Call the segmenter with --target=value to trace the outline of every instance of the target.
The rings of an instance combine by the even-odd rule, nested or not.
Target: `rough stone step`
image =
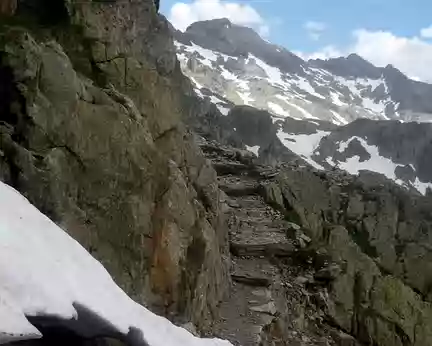
[[[264,327],[272,322],[277,312],[274,302],[271,299],[271,292],[266,288],[259,288],[246,285],[239,283],[234,283],[232,289],[230,298],[221,304],[219,312],[219,319],[213,327],[215,336],[228,340],[237,346],[260,346],[261,334]]]
[[[231,274],[231,278],[235,281],[249,286],[254,286],[261,287],[259,286],[267,287],[271,285],[271,281],[269,278],[262,276],[253,276],[246,274],[239,274],[233,273],[235,274]]]
[[[230,249],[233,254],[237,256],[289,256],[295,252],[296,248],[293,240],[288,239],[284,231],[277,229],[244,227],[231,234],[230,245]]]
[[[235,284],[231,293],[230,299],[222,304],[220,314],[221,318],[216,325],[217,336],[219,336],[227,339],[236,345],[249,346],[256,346],[260,345],[260,339],[263,328],[267,325],[271,323],[277,314],[277,305],[272,294],[271,286],[276,282],[280,282],[279,269],[264,258],[241,258],[232,256],[232,274]]]
[[[237,256],[253,256],[258,257],[265,256],[269,257],[274,256],[281,256],[279,257],[291,256],[296,250],[296,248],[292,242],[287,241],[283,243],[268,242],[264,242],[260,243],[259,242],[249,243],[238,241],[232,241],[230,245],[230,249],[231,253]]]
[[[257,194],[258,192],[258,186],[260,186],[256,183],[251,183],[239,182],[237,183],[219,183],[219,188],[227,194],[227,195],[232,196],[243,196]]]
[[[252,224],[253,223],[258,223],[266,221],[270,222],[278,220],[283,220],[283,216],[282,214],[269,209],[249,209],[235,208],[234,213],[238,219],[246,223]]]
[[[236,201],[240,207],[245,209],[262,208],[268,209],[269,207],[260,196],[243,196],[238,198],[237,197]]]
[[[243,284],[251,286],[261,286],[266,287],[270,286],[278,275],[278,269],[268,261],[268,259],[263,258],[245,257],[241,257],[243,258],[232,256],[232,271],[231,276],[234,281],[243,283]]]
[[[230,175],[230,174],[235,175],[240,175],[249,171],[250,171],[250,167],[247,165],[237,162],[229,161],[226,161],[222,162],[213,162],[213,166],[219,176]]]

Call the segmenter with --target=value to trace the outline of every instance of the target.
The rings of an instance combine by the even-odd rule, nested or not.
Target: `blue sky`
[[[392,64],[411,77],[432,82],[432,1],[422,0],[326,0],[200,0],[161,0],[161,12],[169,18],[174,25],[181,29],[193,21],[209,19],[216,17],[228,17],[234,22],[254,28],[272,42],[283,46],[304,58],[326,58],[349,54],[354,51],[378,66]]]

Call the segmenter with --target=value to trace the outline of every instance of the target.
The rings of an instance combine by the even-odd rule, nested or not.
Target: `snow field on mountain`
[[[285,116],[289,113],[291,117],[300,118],[318,118],[332,122],[337,125],[344,125],[355,118],[355,114],[361,110],[361,116],[373,119],[389,119],[385,112],[398,109],[396,103],[390,99],[388,85],[383,77],[377,79],[365,78],[346,78],[335,75],[321,68],[307,67],[302,66],[304,75],[285,73],[278,68],[270,65],[258,57],[249,53],[246,59],[227,55],[201,47],[193,43],[190,46],[176,42],[179,59],[185,74],[189,74],[187,63],[188,58],[193,56],[204,66],[222,78],[229,87],[234,89],[237,96],[230,101],[257,107],[261,107],[278,116]],[[261,99],[262,95],[255,93],[261,88],[253,88],[252,84],[264,80],[274,90],[269,97],[283,97],[287,105],[276,106],[274,101]],[[261,69],[265,76],[248,75],[246,70],[241,73],[237,70],[229,70],[227,63],[228,59],[235,61],[242,61],[249,69],[254,65]],[[315,102],[316,107],[309,106],[304,107],[300,104]],[[344,115],[349,108],[351,114],[349,119],[345,119]],[[205,87],[214,91],[210,82]],[[313,109],[320,109],[319,114],[314,114]],[[296,108],[299,112],[291,112],[292,108]]]
[[[379,150],[377,146],[368,144],[365,139],[357,136],[353,136],[349,140],[338,143],[338,147],[337,151],[341,153],[345,152],[351,142],[355,139],[359,141],[365,150],[369,153],[370,157],[368,160],[360,161],[360,157],[357,155],[347,158],[345,162],[338,161],[336,164],[331,157],[326,158],[327,163],[344,170],[353,175],[358,175],[361,170],[367,170],[382,174],[399,185],[406,186],[405,182],[397,177],[395,172],[397,168],[402,166],[402,165],[394,163],[391,159],[384,157],[379,154]],[[415,181],[410,185],[424,195],[428,187],[432,188],[432,183],[423,183],[416,177]],[[411,165],[413,169],[415,168]]]

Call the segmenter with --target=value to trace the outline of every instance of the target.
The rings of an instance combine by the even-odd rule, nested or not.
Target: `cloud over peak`
[[[343,46],[330,45],[323,47],[317,51],[311,53],[299,52],[295,53],[304,59],[327,59],[342,56],[346,56],[351,53],[356,53],[377,66],[383,67],[389,64],[393,65],[411,78],[428,82],[432,82],[432,55],[432,43],[426,39],[432,38],[432,25],[431,27],[420,30],[419,36],[407,37],[399,36],[389,31],[379,30],[375,31],[364,29],[359,29],[352,32],[352,41],[349,45]]]
[[[256,30],[261,35],[266,37],[269,33],[269,27],[265,20],[261,16],[252,6],[233,2],[227,2],[219,0],[196,0],[189,4],[181,2],[175,3],[172,7],[169,14],[169,19],[176,29],[183,31],[193,22],[221,18],[227,18],[232,22],[236,24],[250,27]]]

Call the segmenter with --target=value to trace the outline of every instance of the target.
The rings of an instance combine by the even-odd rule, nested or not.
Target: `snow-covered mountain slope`
[[[233,105],[248,105],[271,112],[277,120],[289,117],[296,119],[319,119],[328,121],[338,125],[344,125],[358,118],[382,120],[396,119],[402,121],[430,121],[432,117],[432,86],[409,79],[392,66],[377,68],[354,53],[346,58],[331,59],[327,61],[319,60],[304,61],[284,48],[272,44],[262,39],[251,29],[232,24],[226,18],[208,21],[194,23],[183,33],[176,31],[175,35],[177,51],[183,72],[192,80],[199,96],[209,98],[225,115]]]
[[[427,187],[432,188],[432,163],[430,159],[432,154],[432,124],[402,123],[395,121],[369,121],[365,119],[360,119],[343,127],[339,127],[322,139],[313,154],[313,159],[327,168],[334,166],[356,175],[360,170],[369,170],[383,175],[400,185],[414,188],[425,195]]]
[[[170,323],[167,319],[158,316],[131,300],[114,282],[102,265],[97,261],[77,242],[40,212],[15,190],[0,181],[0,263],[0,340],[0,344],[21,340],[40,338],[42,334],[28,321],[33,317],[46,317],[59,319],[59,324],[86,333],[86,337],[105,335],[114,336],[119,333],[128,338],[133,338],[134,345],[161,346],[183,345],[188,346],[229,346],[230,342],[217,339],[201,339],[194,336],[187,331]]]
[[[358,119],[344,126],[337,126],[329,122],[311,119],[305,120],[298,120],[290,118],[275,121],[274,116],[266,111],[258,110],[248,106],[235,106],[226,117],[220,116],[228,119],[236,135],[249,151],[253,152],[260,160],[266,163],[278,162],[301,161],[307,163],[318,170],[339,169],[351,174],[357,175],[363,171],[370,171],[381,175],[399,185],[425,195],[428,187],[432,189],[432,162],[430,158],[432,154],[432,124],[418,123],[402,123],[398,121],[378,121],[367,119]]]

